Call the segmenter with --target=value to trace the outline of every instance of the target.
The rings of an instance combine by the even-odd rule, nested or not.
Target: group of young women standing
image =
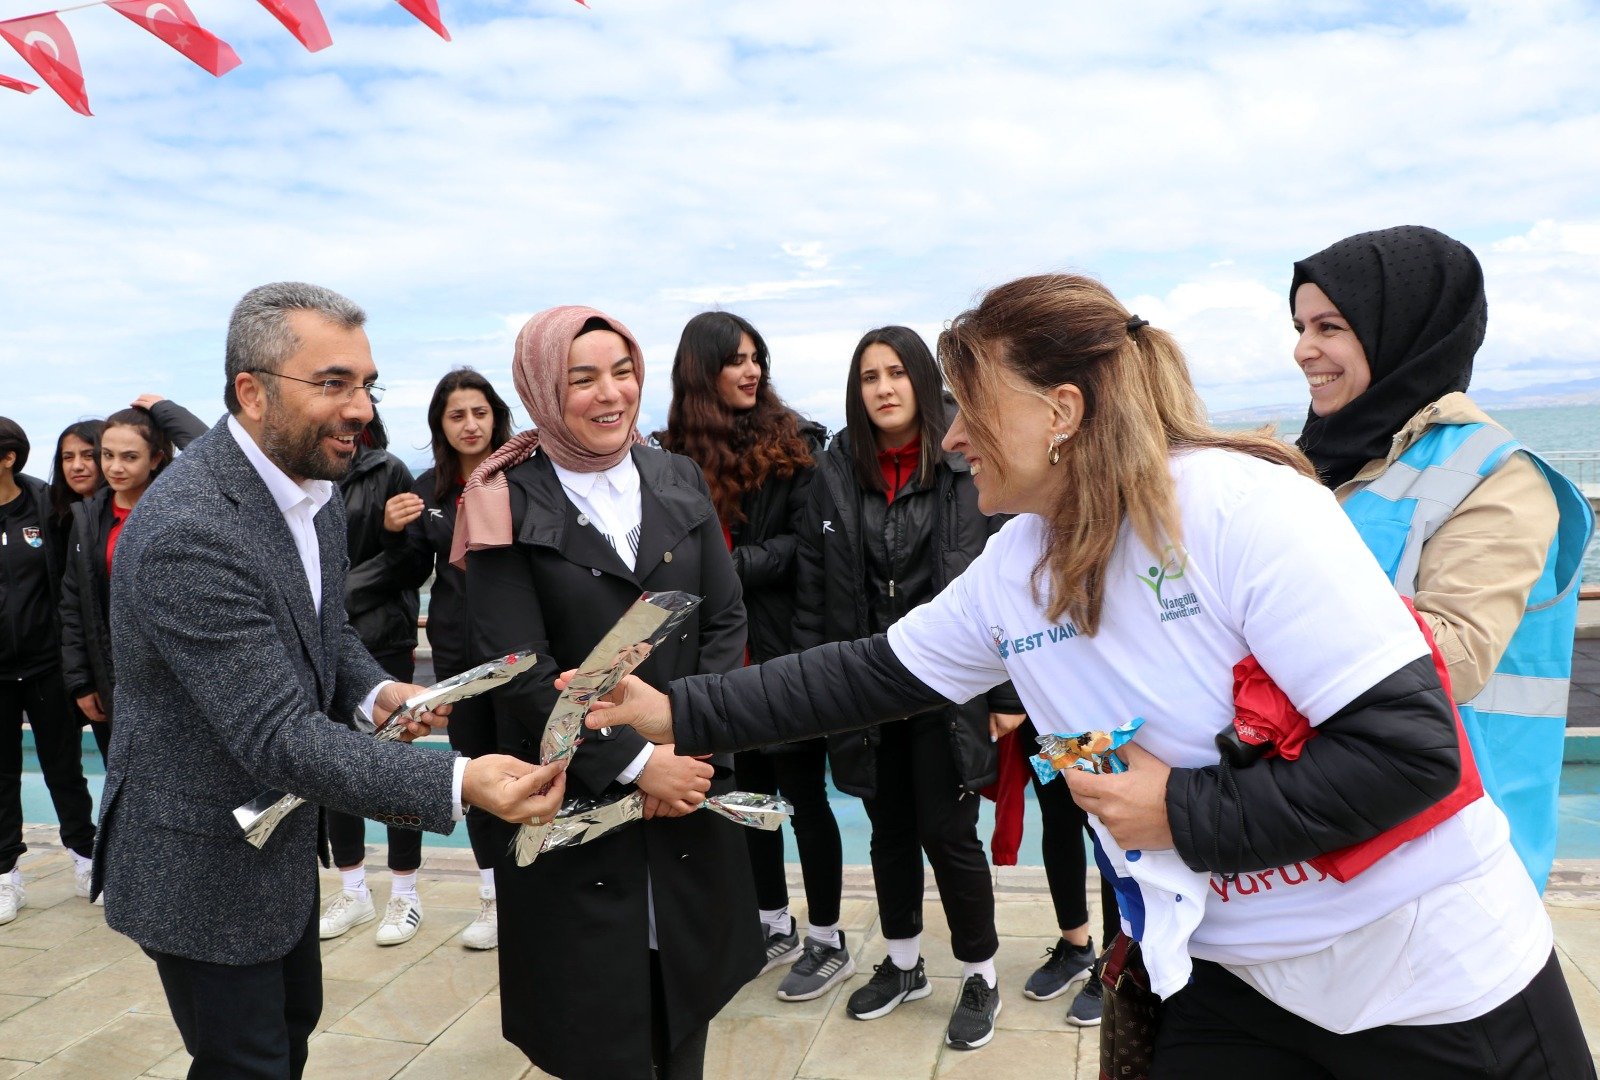
[[[26,715],[32,731],[37,758],[57,814],[61,839],[73,858],[76,894],[87,899],[95,830],[91,799],[82,766],[81,731],[88,724],[103,757],[108,753],[114,710],[114,673],[110,637],[109,581],[112,558],[122,523],[174,454],[205,431],[205,425],[181,406],[152,393],[103,420],[76,421],[57,436],[49,484],[22,473],[32,450],[26,433],[10,419],[0,418],[0,924],[11,922],[26,903],[26,888],[16,862],[27,849],[22,840],[21,771],[21,724]]]

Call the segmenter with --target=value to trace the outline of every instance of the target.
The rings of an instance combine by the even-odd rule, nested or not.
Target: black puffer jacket
[[[392,496],[411,490],[414,479],[401,460],[386,450],[364,447],[359,450],[354,464],[339,484],[347,510],[349,571],[347,576],[345,600],[350,622],[369,651],[376,657],[414,650],[416,643],[416,625],[420,604],[417,589],[401,587],[397,582],[406,554],[386,541],[383,523],[385,505]]]
[[[14,478],[22,493],[15,508],[0,518],[0,533],[6,545],[0,552],[0,679],[19,679],[59,666],[60,660],[57,605],[64,547],[56,542],[47,484],[33,477],[18,473]]]
[[[93,692],[97,693],[108,718],[111,714],[114,679],[109,612],[109,579],[105,555],[106,538],[114,522],[111,500],[114,493],[104,486],[92,496],[70,506],[72,523],[62,584],[60,609],[64,683],[73,699]]]
[[[793,646],[798,651],[826,642],[855,640],[883,629],[910,608],[931,599],[971,563],[1003,520],[982,515],[967,464],[959,455],[949,455],[938,465],[933,486],[924,488],[913,478],[887,507],[878,504],[865,514],[867,498],[886,503],[881,493],[864,493],[858,481],[846,431],[840,433],[819,460],[799,538]],[[989,712],[1023,712],[1010,682],[964,704],[939,707],[930,716],[949,728],[951,754],[964,789],[975,792],[993,782],[997,774],[997,753],[989,735]],[[842,790],[868,799],[876,795],[877,728],[828,737],[834,783]],[[891,565],[904,567],[903,579],[894,582],[891,601],[889,583],[875,580],[870,573],[864,531],[878,523]],[[903,552],[923,546],[933,557],[923,563],[907,562]],[[873,611],[873,597],[881,597],[879,612]]]
[[[401,533],[383,532],[384,541],[396,554],[392,563],[396,588],[417,589],[433,574],[426,633],[433,656],[434,673],[442,680],[472,667],[469,614],[465,592],[465,573],[448,562],[462,485],[452,485],[441,500],[435,493],[435,469],[429,469],[418,476],[411,490],[424,501],[424,512]]]
[[[740,504],[746,520],[731,527],[733,561],[741,583],[747,613],[750,660],[757,663],[790,651],[794,620],[794,596],[798,539],[809,497],[814,468],[807,468],[786,479],[775,478],[745,495]],[[800,432],[816,458],[822,454],[826,439],[826,429],[810,420],[800,420]]]

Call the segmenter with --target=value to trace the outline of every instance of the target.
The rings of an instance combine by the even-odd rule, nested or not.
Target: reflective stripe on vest
[[[1510,820],[1513,845],[1541,891],[1554,857],[1558,794],[1581,561],[1594,523],[1587,501],[1573,484],[1501,428],[1479,423],[1434,425],[1379,476],[1346,499],[1344,508],[1401,594],[1414,597],[1423,547],[1479,484],[1518,451],[1526,453],[1551,486],[1561,516],[1543,570],[1531,590],[1522,619],[1480,694],[1458,707],[1488,791]]]

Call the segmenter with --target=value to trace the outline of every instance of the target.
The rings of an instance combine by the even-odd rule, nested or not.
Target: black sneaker
[[[840,946],[833,947],[808,937],[803,946],[804,954],[782,980],[777,990],[777,998],[787,1001],[803,1001],[815,999],[856,971],[843,931],[839,931]]]
[[[977,1049],[988,1043],[993,1037],[996,1018],[1002,1008],[998,988],[990,987],[982,975],[972,975],[964,982],[959,999],[952,1012],[945,1039],[946,1045],[954,1049],[967,1050]]]
[[[1103,986],[1098,976],[1098,968],[1075,997],[1067,1012],[1065,1019],[1068,1024],[1081,1027],[1097,1026],[1101,1024],[1103,1011]]]
[[[801,947],[798,935],[797,925],[791,917],[790,930],[787,934],[771,933],[766,937],[765,963],[759,974],[763,974],[779,966],[796,962],[801,956]]]
[[[1054,999],[1085,978],[1096,959],[1092,939],[1084,946],[1073,946],[1063,939],[1046,951],[1047,960],[1028,979],[1024,991],[1026,998],[1042,1001]]]
[[[852,994],[847,1002],[847,1012],[853,1018],[860,1020],[877,1019],[890,1013],[903,1001],[916,1000],[930,996],[931,990],[926,978],[924,960],[919,957],[915,968],[909,971],[899,969],[889,957],[874,968],[874,973],[868,984]]]

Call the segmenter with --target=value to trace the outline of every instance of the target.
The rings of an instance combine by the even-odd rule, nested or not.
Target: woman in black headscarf
[[[1310,412],[1299,444],[1351,517],[1388,575],[1425,618],[1448,663],[1452,687],[1489,788],[1512,822],[1513,842],[1541,889],[1554,854],[1556,804],[1579,567],[1593,518],[1574,485],[1522,446],[1465,395],[1487,322],[1482,270],[1469,248],[1436,230],[1408,225],[1351,236],[1296,264],[1290,298],[1298,340],[1294,355],[1311,388]]]

